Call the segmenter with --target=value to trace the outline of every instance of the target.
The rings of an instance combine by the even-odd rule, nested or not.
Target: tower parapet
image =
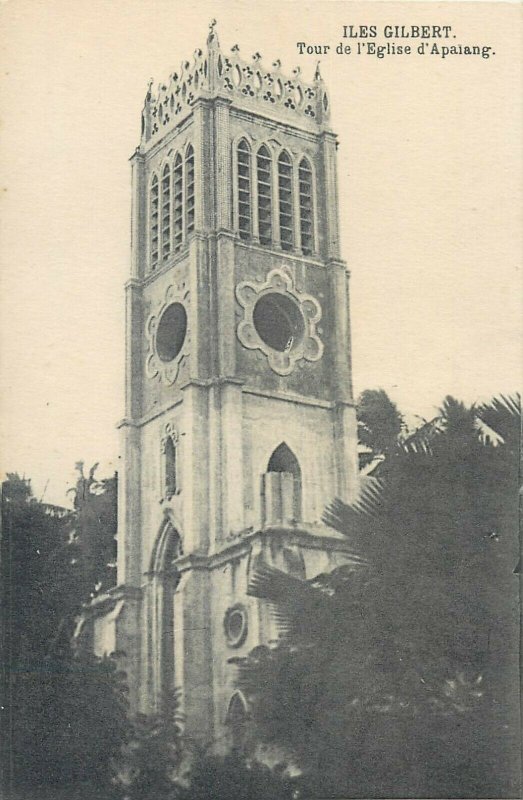
[[[250,61],[241,58],[238,44],[227,54],[221,50],[213,21],[210,26],[210,30],[205,50],[195,49],[192,61],[183,61],[179,72],[173,72],[167,83],[160,83],[154,92],[150,81],[142,114],[142,147],[159,141],[191,114],[194,105],[199,98],[212,99],[219,96],[230,100],[234,105],[251,113],[258,112],[278,120],[290,122],[306,129],[317,131],[319,127],[327,127],[330,115],[330,105],[328,95],[317,66],[312,83],[302,80],[300,67],[293,68],[291,77],[283,73],[280,60],[274,61],[270,70],[263,66],[260,53],[253,54]]]

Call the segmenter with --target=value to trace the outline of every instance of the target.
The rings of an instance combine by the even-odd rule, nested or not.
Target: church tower
[[[331,131],[329,97],[318,69],[311,83],[303,82],[299,68],[284,76],[278,61],[267,70],[258,53],[244,61],[237,46],[223,53],[212,22],[205,50],[199,50],[154,91],[150,84],[142,115],[141,141],[132,158],[132,268],[126,291],[126,411],[121,423],[123,467],[119,477],[118,588],[101,602],[94,628],[95,647],[125,651],[133,707],[146,713],[160,708],[165,693],[180,688],[188,733],[210,742],[224,739],[228,721],[241,719],[245,703],[234,687],[234,669],[227,660],[274,640],[276,633],[265,603],[248,595],[249,573],[256,558],[306,579],[348,560],[345,540],[320,522],[324,508],[336,496],[350,501],[357,490],[356,422],[351,383],[348,271],[340,257],[335,134]]]

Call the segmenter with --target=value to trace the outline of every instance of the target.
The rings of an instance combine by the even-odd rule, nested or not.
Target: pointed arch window
[[[179,442],[178,433],[172,426],[170,422],[166,427],[165,435],[162,441],[163,473],[163,496],[167,499],[169,499],[179,492],[180,487],[179,476],[179,467],[178,448]]]
[[[168,498],[175,494],[178,488],[177,481],[177,448],[171,437],[168,437],[165,448],[165,493]]]
[[[161,193],[161,224],[162,258],[165,259],[169,256],[171,249],[171,172],[169,164],[166,164],[162,172]]]
[[[264,512],[264,522],[269,525],[276,524],[287,524],[301,519],[302,486],[301,468],[295,455],[284,441],[273,452],[269,460],[263,482],[263,492],[262,505]]]
[[[286,151],[282,151],[278,159],[278,174],[279,208],[280,238],[282,249],[287,251],[293,249],[294,242],[293,221],[293,209],[292,186],[293,175],[292,162],[289,155]]]
[[[266,146],[263,146],[258,150],[257,157],[257,176],[258,198],[258,222],[260,243],[266,245],[270,245],[272,240],[272,158]]]
[[[185,168],[186,186],[185,197],[186,219],[186,236],[188,236],[194,231],[195,225],[195,170],[194,149],[190,144],[185,155]]]
[[[304,255],[311,255],[314,250],[313,205],[313,185],[312,168],[307,158],[303,157],[299,165],[299,198],[300,220],[301,248]]]
[[[173,228],[174,250],[176,253],[180,250],[183,240],[183,166],[180,154],[177,154],[174,161],[173,178]]]
[[[298,460],[292,451],[284,441],[273,452],[269,460],[267,470],[269,472],[277,472],[281,473],[285,472],[290,473],[296,478],[301,480],[301,471]]]
[[[158,263],[159,249],[159,188],[157,175],[153,175],[151,183],[149,211],[150,217],[150,228],[149,232],[150,238],[150,255],[151,269],[155,269]]]
[[[146,595],[148,614],[147,639],[149,655],[147,661],[149,673],[149,684],[152,704],[155,709],[161,709],[166,699],[171,698],[175,687],[174,660],[175,641],[174,630],[174,593],[179,580],[179,575],[174,562],[183,553],[182,540],[177,531],[168,520],[162,528],[155,544],[151,558]]]
[[[230,701],[226,717],[226,724],[230,730],[232,750],[238,754],[242,754],[247,750],[248,730],[248,712],[246,702],[240,692],[235,692]]]
[[[248,142],[244,138],[238,143],[237,152],[237,167],[238,173],[237,177],[238,183],[238,225],[240,238],[246,240],[250,239],[252,234],[251,203],[251,154]]]

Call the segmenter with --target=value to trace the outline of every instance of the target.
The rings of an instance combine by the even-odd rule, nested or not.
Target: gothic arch
[[[304,154],[299,156],[297,160],[298,166],[298,195],[299,201],[298,206],[299,212],[298,227],[300,239],[300,248],[303,254],[309,256],[316,252],[318,239],[316,205],[316,178],[313,164],[310,158]]]
[[[162,260],[167,259],[171,251],[171,165],[167,160],[161,169],[161,189],[160,194],[161,198],[160,217],[161,243],[161,254]]]
[[[278,203],[279,225],[280,245],[283,250],[289,251],[293,249],[295,240],[294,221],[294,198],[295,194],[294,179],[294,165],[292,157],[286,149],[282,149],[278,154],[277,163],[278,189]]]
[[[184,185],[183,168],[184,160],[180,152],[175,152],[173,156],[172,177],[172,182],[173,200],[172,207],[173,221],[172,225],[173,229],[173,233],[174,251],[177,252],[181,249],[184,237],[184,204],[183,199]]]
[[[160,709],[165,697],[172,697],[175,688],[174,665],[174,595],[179,579],[179,574],[174,562],[182,553],[181,537],[169,518],[162,525],[151,555],[146,591],[147,647],[147,657],[148,683],[151,706],[156,710]]]
[[[283,474],[281,478],[280,492],[282,493],[282,503],[288,508],[292,508],[292,517],[295,521],[301,519],[302,511],[302,474],[300,465],[296,456],[286,442],[282,442],[272,453],[267,464],[266,474],[277,473],[291,475],[293,479],[289,495],[289,490],[284,488],[285,486]],[[287,498],[286,502],[284,496]]]
[[[184,159],[184,185],[183,189],[185,218],[184,222],[185,232],[185,239],[194,232],[195,226],[195,151],[193,145],[189,142],[185,148]]]
[[[229,729],[232,741],[232,749],[237,752],[246,750],[247,728],[249,715],[248,710],[248,706],[242,691],[236,690],[229,701],[225,722]]]
[[[173,561],[183,553],[182,539],[171,519],[167,518],[162,524],[151,554],[149,572],[153,575],[173,574]]]
[[[288,472],[301,481],[301,469],[297,458],[286,442],[281,442],[272,453],[268,461],[267,472]]]
[[[261,245],[272,246],[273,241],[273,216],[274,194],[275,189],[274,184],[274,163],[273,154],[270,148],[267,144],[263,143],[257,148],[255,161],[256,167],[257,203],[256,211],[258,224],[258,234]]]
[[[233,170],[234,174],[233,194],[234,198],[234,225],[241,239],[248,240],[252,238],[253,234],[253,178],[254,174],[253,163],[253,148],[247,136],[241,135],[234,144]]]
[[[160,193],[160,186],[157,174],[153,172],[150,179],[148,191],[148,220],[149,250],[149,265],[151,271],[157,268],[159,257],[159,215]]]

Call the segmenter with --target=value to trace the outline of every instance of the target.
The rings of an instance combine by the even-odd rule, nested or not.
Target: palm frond
[[[276,626],[280,639],[290,639],[307,635],[310,639],[321,634],[325,619],[331,612],[332,598],[311,582],[294,577],[258,559],[251,572],[247,592],[251,596],[270,601],[270,614]]]
[[[388,493],[384,482],[377,479],[367,478],[362,487],[359,496],[355,502],[350,505],[337,498],[327,506],[322,517],[324,523],[345,536],[357,538],[375,528],[376,521],[379,519],[388,500]]]
[[[294,577],[258,559],[251,571],[247,590],[247,594],[251,596],[272,601],[278,603],[294,603],[310,595],[311,588],[307,582],[299,578]]]
[[[499,438],[507,445],[517,449],[521,434],[521,396],[517,393],[511,396],[500,395],[493,398],[490,402],[480,405],[476,410],[477,417]]]

